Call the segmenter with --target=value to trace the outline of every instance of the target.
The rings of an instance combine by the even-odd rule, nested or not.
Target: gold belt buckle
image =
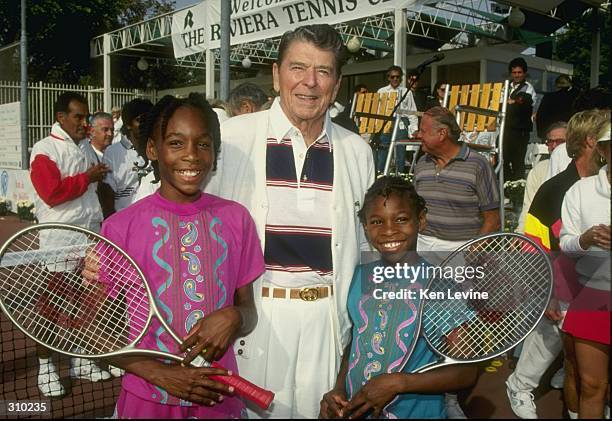
[[[302,288],[299,293],[299,296],[302,300],[307,301],[314,301],[318,299],[319,297],[319,292],[317,288]]]

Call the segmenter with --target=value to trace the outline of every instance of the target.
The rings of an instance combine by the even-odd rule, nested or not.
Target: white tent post
[[[206,98],[211,99],[215,98],[215,58],[214,51],[210,48],[205,51],[205,80]]]
[[[103,104],[105,112],[110,112],[112,108],[111,89],[111,65],[110,54],[111,46],[110,44],[111,40],[109,34],[104,34],[103,45],[103,92]]]
[[[405,73],[407,62],[406,33],[406,13],[405,9],[395,9],[395,21],[394,44],[394,64],[404,69],[404,73]],[[403,78],[402,82],[402,86],[406,87],[406,78]]]

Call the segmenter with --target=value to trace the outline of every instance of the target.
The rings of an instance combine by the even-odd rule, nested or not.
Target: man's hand
[[[185,338],[180,351],[186,351],[190,349],[182,363],[187,365],[197,356],[202,352],[204,358],[210,362],[215,361],[221,358],[235,338],[240,329],[242,323],[242,319],[239,311],[233,306],[229,306],[215,311],[203,318],[193,327]]]
[[[320,410],[319,419],[326,419],[343,418],[344,414],[343,410],[348,403],[346,393],[344,389],[335,388],[325,394],[324,395],[320,403]]]
[[[96,165],[91,166],[86,172],[90,184],[96,182],[103,180],[106,174],[110,172],[110,168],[105,164],[101,163]]]

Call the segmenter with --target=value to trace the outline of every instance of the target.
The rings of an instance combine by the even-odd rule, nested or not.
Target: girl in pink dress
[[[114,359],[112,363],[126,370],[114,416],[121,418],[240,418],[243,414],[244,406],[241,400],[233,395],[231,387],[212,380],[208,376],[228,374],[225,370],[213,368],[195,368],[186,364],[201,352],[207,361],[217,361],[229,371],[236,373],[237,367],[232,344],[236,337],[249,332],[257,321],[251,284],[264,270],[263,256],[253,220],[246,209],[237,203],[201,192],[201,187],[209,171],[215,167],[220,145],[219,123],[213,110],[201,95],[193,94],[182,100],[167,95],[157,103],[141,125],[140,140],[147,142],[146,154],[154,165],[156,177],[162,181],[158,191],[108,218],[102,226],[102,234],[127,252],[143,271],[158,306],[169,325],[185,341],[181,349],[154,320],[139,347],[178,354],[189,349],[184,365],[166,363],[151,357],[122,357]]]

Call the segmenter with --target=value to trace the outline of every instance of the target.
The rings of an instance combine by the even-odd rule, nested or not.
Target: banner
[[[14,102],[0,105],[0,168],[5,168],[22,169],[21,119],[20,102]]]
[[[174,49],[175,58],[180,58],[188,56],[192,54],[207,50],[207,41],[206,28],[208,27],[206,18],[207,14],[207,2],[204,1],[196,5],[173,14],[172,19],[172,34],[171,36]]]
[[[175,57],[179,58],[211,48],[220,48],[220,13],[221,1],[229,1],[231,5],[230,40],[231,45],[246,43],[280,36],[287,31],[303,25],[326,23],[331,25],[375,15],[406,6],[415,2],[404,0],[207,0],[193,7],[174,14],[172,26]]]

